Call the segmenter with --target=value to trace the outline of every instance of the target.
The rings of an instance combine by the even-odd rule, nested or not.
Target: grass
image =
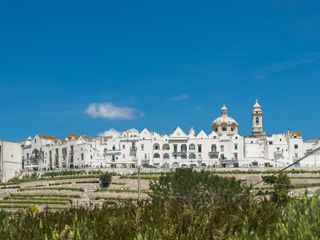
[[[292,179],[320,179],[320,176],[309,176],[311,177],[305,176],[289,176],[291,180]]]
[[[36,199],[29,200],[15,199],[8,199],[6,200],[0,200],[0,204],[38,204],[36,205],[43,204],[53,204],[60,205],[58,204],[65,205],[69,204],[69,202],[67,201],[50,200]]]
[[[34,204],[0,204],[0,209],[23,209],[30,208],[36,205]],[[50,209],[65,209],[68,207],[65,205],[53,205],[45,204],[50,206],[47,207]]]
[[[54,183],[49,183],[49,186],[54,186],[65,185],[72,184],[72,182],[56,182]]]
[[[161,175],[157,176],[142,176],[144,175],[140,176],[140,179],[145,180],[155,180],[159,178],[160,176]],[[121,176],[120,179],[138,179],[138,175],[128,175],[126,176]]]
[[[34,187],[27,187],[25,188],[20,188],[20,191],[26,191],[41,190],[45,190],[43,191],[50,190],[66,191],[70,191],[83,192],[84,190],[83,188],[69,187],[38,187],[40,188]]]
[[[98,189],[97,192],[108,192],[123,193],[138,193],[138,190],[132,189],[116,189],[100,188],[102,189]],[[141,190],[141,193],[146,193],[149,191],[147,190]]]
[[[61,180],[78,179],[83,179],[94,178],[98,178],[101,176],[99,175],[69,175],[71,176],[67,176],[49,177],[44,177],[34,178],[16,179],[11,179],[13,180],[9,181],[9,184],[15,184],[31,182],[44,181],[57,180]],[[2,185],[4,185],[3,183]]]
[[[47,197],[64,198],[68,197],[69,198],[79,198],[82,196],[74,194],[73,195],[69,194],[17,194],[13,193],[9,196],[14,197]]]
[[[1,186],[0,189],[15,189],[19,188],[19,185],[4,185],[6,186]]]
[[[111,186],[112,185],[126,185],[126,183],[122,182],[112,182]]]
[[[292,188],[300,188],[315,187],[320,187],[320,183],[304,183],[300,184],[296,184],[292,185]]]
[[[12,196],[7,196],[9,197],[4,197],[4,200],[34,200],[32,199],[36,200],[51,201],[67,201],[71,202],[72,200],[72,198],[54,197],[36,197],[32,196],[28,197]]]
[[[119,197],[121,196],[115,197],[99,197],[101,196],[97,197],[96,196],[95,200],[111,200],[118,201],[125,200],[132,201],[136,201],[139,199],[136,197]]]

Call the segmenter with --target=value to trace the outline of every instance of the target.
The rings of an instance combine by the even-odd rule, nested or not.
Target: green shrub
[[[100,176],[100,186],[104,188],[108,188],[111,184],[112,178],[112,174],[111,174],[107,172],[101,175]]]

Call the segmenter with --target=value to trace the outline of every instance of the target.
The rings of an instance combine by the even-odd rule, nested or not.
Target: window
[[[122,148],[125,149],[125,145],[123,145]]]
[[[169,155],[170,154],[166,153],[163,155],[163,159],[169,159]]]
[[[224,146],[222,144],[220,147],[220,151],[223,152],[224,152]]]
[[[113,145],[112,150],[115,150],[115,146],[114,147]]]
[[[202,145],[198,145],[198,152],[201,153],[202,151]]]
[[[235,131],[234,130],[233,126],[232,128],[231,126],[231,132]]]
[[[234,159],[237,160],[238,160],[238,153],[234,153]]]
[[[182,144],[181,147],[181,152],[187,152],[187,145],[186,144]]]
[[[223,126],[222,131],[226,131],[227,129],[228,128],[224,127]]]
[[[177,144],[174,144],[174,152],[177,152]]]
[[[255,120],[256,124],[259,124],[260,122],[260,118],[258,117],[257,116]]]
[[[159,150],[160,148],[159,144],[154,144],[153,149],[155,150]]]
[[[93,156],[91,154],[90,159],[93,159]]]
[[[294,144],[294,148],[297,149],[300,147],[296,144],[295,146]]]
[[[82,162],[84,159],[84,154],[82,152],[81,157]]]
[[[217,148],[215,144],[211,145],[211,152],[216,152]]]
[[[238,150],[238,144],[234,144],[234,149],[237,150]]]
[[[196,159],[196,155],[194,153],[190,153],[189,155],[189,159]]]
[[[170,150],[170,148],[169,144],[164,144],[162,147],[163,150]]]
[[[160,157],[159,153],[155,153],[153,156],[153,158],[160,158]]]
[[[144,149],[144,145],[142,143],[141,148],[142,152]]]
[[[194,144],[190,144],[189,146],[189,150],[195,150],[195,145]]]
[[[273,145],[273,142],[271,141],[269,141],[269,145]]]

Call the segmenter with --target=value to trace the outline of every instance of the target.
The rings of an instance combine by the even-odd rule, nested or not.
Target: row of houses
[[[62,139],[52,136],[38,134],[34,138],[30,137],[21,143],[12,143],[12,148],[8,142],[1,148],[3,155],[0,159],[1,175],[2,179],[6,179],[4,172],[7,172],[7,178],[13,173],[18,174],[22,169],[36,171],[41,171],[59,169],[106,168],[134,168],[138,166],[165,168],[190,166],[197,167],[284,167],[304,157],[306,157],[295,166],[308,167],[318,167],[320,163],[320,157],[317,149],[320,145],[318,140],[305,141],[299,132],[288,132],[281,134],[266,135],[263,126],[263,115],[261,106],[257,101],[252,108],[252,133],[248,136],[239,135],[237,121],[230,117],[226,106],[221,107],[221,115],[211,123],[211,132],[206,134],[203,130],[197,133],[192,127],[187,133],[178,127],[170,134],[161,134],[144,129],[141,131],[130,129],[121,133],[116,131],[110,131],[103,136],[93,137],[71,134]],[[16,169],[12,170],[5,171],[5,169]]]

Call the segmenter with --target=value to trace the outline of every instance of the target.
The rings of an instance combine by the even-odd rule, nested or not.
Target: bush
[[[236,178],[222,177],[218,176],[211,172],[202,170],[201,172],[194,171],[191,169],[176,169],[175,173],[170,173],[161,175],[158,180],[153,181],[150,185],[150,197],[155,200],[168,201],[174,201],[194,207],[200,206],[210,200],[216,203],[222,204],[226,204],[226,201],[238,201],[247,200],[249,191],[248,189],[241,185],[241,181],[234,179]]]
[[[100,176],[100,186],[104,188],[106,188],[110,186],[111,184],[112,178],[112,174],[111,174],[107,172],[101,175]]]
[[[288,200],[289,199],[288,194],[290,187],[291,183],[290,179],[287,175],[287,174],[282,172],[282,173],[279,174],[274,183],[274,195],[273,193],[272,199],[279,204],[286,204]]]

